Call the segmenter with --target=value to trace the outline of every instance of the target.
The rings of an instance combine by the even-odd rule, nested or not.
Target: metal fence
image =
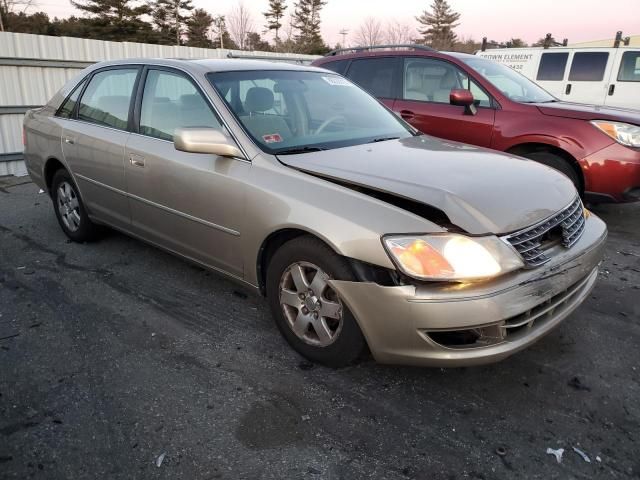
[[[311,63],[317,56],[253,51],[249,52],[223,49],[210,49],[180,46],[170,46],[124,42],[113,42],[66,37],[58,37],[6,32],[0,32],[0,175],[25,175],[26,171],[22,157],[22,122],[24,114],[27,110],[43,105],[71,78],[80,70],[98,61],[140,57],[163,58],[250,58],[302,63]]]

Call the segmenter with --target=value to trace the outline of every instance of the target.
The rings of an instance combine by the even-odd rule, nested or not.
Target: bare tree
[[[7,17],[9,13],[14,13],[21,12],[25,13],[29,9],[37,6],[37,2],[34,0],[0,0],[0,32],[5,30],[3,19],[3,17]]]
[[[413,30],[408,24],[395,20],[391,20],[386,23],[385,42],[393,45],[408,44],[412,42],[414,37],[412,34]]]
[[[367,17],[359,27],[355,35],[356,43],[360,46],[373,46],[382,44],[384,40],[384,34],[382,25],[380,21],[373,17]]]
[[[244,50],[248,47],[247,42],[247,37],[249,33],[253,31],[253,19],[251,13],[241,1],[232,9],[227,18],[227,28],[232,38],[241,50]]]

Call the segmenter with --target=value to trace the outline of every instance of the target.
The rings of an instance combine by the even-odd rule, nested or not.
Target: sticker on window
[[[282,138],[280,134],[274,133],[276,134],[271,134],[263,135],[262,137],[264,142],[267,143],[277,143],[282,142]]]
[[[350,87],[354,85],[342,77],[334,76],[323,76],[322,79],[331,85],[336,86],[348,86]]]

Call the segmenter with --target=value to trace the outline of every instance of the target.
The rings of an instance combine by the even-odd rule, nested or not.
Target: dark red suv
[[[640,111],[568,103],[560,101],[531,81],[508,67],[474,55],[436,51],[424,46],[387,46],[370,48],[357,48],[335,51],[312,63],[344,75],[370,92],[419,130],[430,135],[513,153],[552,166],[570,177],[582,193],[591,201],[640,201]]]

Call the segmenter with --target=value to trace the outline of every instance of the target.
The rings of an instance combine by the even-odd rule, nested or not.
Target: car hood
[[[625,122],[640,125],[640,112],[636,110],[602,106],[563,102],[556,102],[552,103],[536,104],[541,113],[551,116],[587,120],[607,120]]]
[[[453,224],[471,234],[500,234],[512,232],[531,225],[559,211],[571,203],[576,195],[576,190],[568,178],[552,169],[532,161],[460,143],[445,141],[424,135],[415,137],[310,153],[277,156],[281,162],[298,170],[337,181],[342,184],[364,187],[421,203],[443,211]]]

